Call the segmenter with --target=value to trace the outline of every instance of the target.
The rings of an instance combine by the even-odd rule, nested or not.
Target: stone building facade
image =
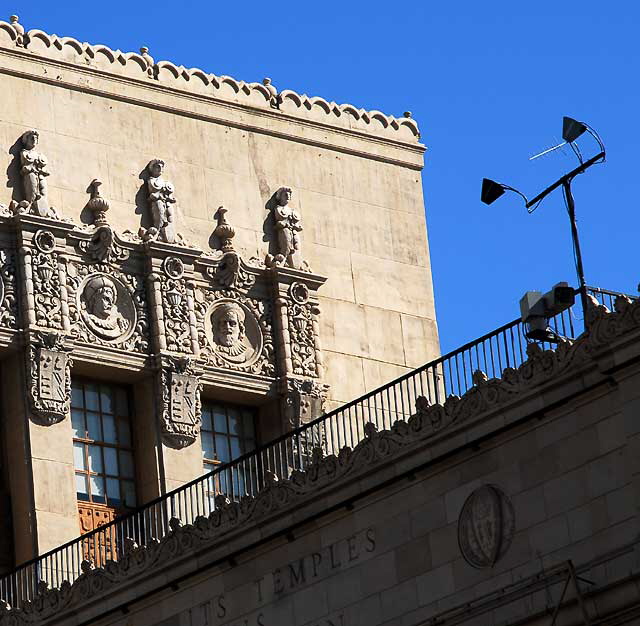
[[[0,151],[6,189],[0,200],[0,348],[2,388],[2,450],[0,564],[6,570],[74,538],[282,434],[439,354],[420,177],[423,151],[416,122],[408,115],[400,118],[277,89],[268,81],[249,83],[153,59],[146,48],[130,54],[23,27],[16,16],[0,24]]]
[[[420,182],[422,151],[415,122],[278,90],[269,82],[247,83],[153,60],[147,49],[127,54],[34,30],[25,32],[15,16],[0,25],[0,72],[7,119],[0,119],[9,192],[0,210],[0,336],[2,413],[0,625],[253,626],[601,625],[640,624],[640,302],[618,294],[610,309],[594,300],[585,315],[585,330],[554,347],[526,340],[519,320],[439,359]]]

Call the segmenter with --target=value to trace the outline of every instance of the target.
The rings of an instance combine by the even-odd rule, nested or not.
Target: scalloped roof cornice
[[[62,37],[36,29],[26,32],[18,22],[11,23],[0,21],[0,47],[23,51],[87,68],[92,68],[121,76],[150,82],[201,95],[209,95],[219,100],[228,101],[254,108],[279,111],[296,117],[404,142],[418,142],[420,135],[416,121],[407,112],[402,118],[388,115],[376,110],[366,110],[347,103],[343,104],[328,101],[320,97],[312,97],[289,90],[277,91],[268,78],[261,83],[237,80],[229,76],[211,74],[197,68],[189,68],[164,60],[156,62],[143,47],[139,53],[114,50],[104,45],[83,43],[71,37]]]

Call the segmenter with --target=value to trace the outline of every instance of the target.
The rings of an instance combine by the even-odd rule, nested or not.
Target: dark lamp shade
[[[569,143],[575,141],[578,137],[584,133],[586,129],[586,125],[574,119],[565,116],[563,119],[563,130],[562,135],[564,140]]]
[[[481,200],[484,204],[490,205],[501,196],[505,193],[504,186],[490,179],[484,178],[482,183]]]

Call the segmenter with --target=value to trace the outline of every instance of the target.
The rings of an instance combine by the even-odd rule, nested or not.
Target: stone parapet
[[[187,68],[165,60],[156,62],[149,54],[148,48],[141,48],[139,53],[114,50],[104,45],[94,45],[68,37],[61,37],[35,28],[26,32],[17,20],[10,23],[0,21],[0,47],[21,50],[27,53],[137,81],[151,82],[189,93],[209,96],[217,100],[231,102],[252,109],[262,109],[347,130],[355,131],[409,143],[417,142],[420,136],[417,123],[407,111],[402,118],[388,115],[376,110],[368,111],[349,104],[338,104],[319,97],[312,97],[289,90],[278,91],[267,78],[262,83],[237,80],[229,76],[212,74],[197,68]]]

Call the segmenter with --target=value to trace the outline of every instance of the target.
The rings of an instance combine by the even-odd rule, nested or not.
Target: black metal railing
[[[82,573],[87,561],[98,567],[110,560],[118,560],[133,542],[142,546],[167,534],[177,518],[181,523],[191,523],[199,516],[208,516],[220,504],[217,495],[234,499],[255,495],[273,475],[286,479],[295,469],[304,469],[310,462],[314,449],[320,447],[325,454],[336,453],[344,446],[354,447],[364,436],[365,425],[371,421],[380,429],[388,429],[397,420],[408,420],[416,411],[416,400],[423,396],[430,404],[441,403],[450,395],[462,395],[473,386],[473,373],[481,369],[489,378],[500,377],[505,367],[517,368],[526,358],[527,337],[525,325],[517,319],[433,361],[278,438],[263,446],[112,521],[24,564],[0,579],[0,598],[17,607],[35,596],[44,583],[57,588],[64,580],[72,582]],[[575,305],[549,321],[551,327],[557,334],[574,339],[584,331],[582,318],[575,315]],[[589,287],[589,293],[611,309],[617,293]],[[545,349],[552,346],[542,343]]]

